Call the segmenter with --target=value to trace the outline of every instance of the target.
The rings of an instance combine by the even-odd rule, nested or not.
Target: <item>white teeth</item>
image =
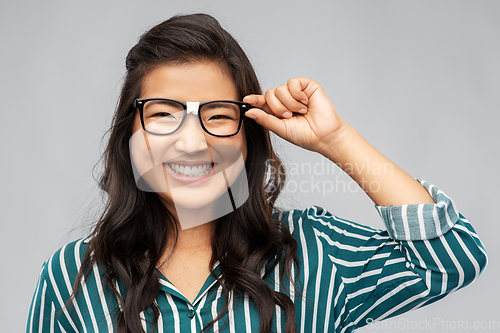
[[[171,169],[176,173],[183,176],[192,177],[197,177],[204,176],[208,174],[209,174],[212,169],[212,165],[210,164],[201,165],[197,166],[184,166],[172,163],[168,163]]]

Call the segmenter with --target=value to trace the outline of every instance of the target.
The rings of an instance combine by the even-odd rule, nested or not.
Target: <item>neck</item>
[[[177,240],[175,243],[173,239],[168,239],[166,248],[157,266],[164,266],[168,260],[175,259],[197,257],[210,260],[212,253],[212,240],[217,219],[213,219],[209,222],[204,222],[202,217],[208,220],[207,212],[202,210],[188,209],[176,209],[173,203],[162,200],[167,208],[173,213],[173,216],[176,221],[178,230]]]
[[[179,225],[178,235],[176,243],[174,247],[174,240],[170,239],[168,242],[164,253],[158,264],[159,267],[167,267],[169,261],[176,260],[184,260],[193,261],[194,259],[206,261],[211,259],[212,253],[212,238],[216,221],[213,221],[187,229],[181,229]]]
[[[196,251],[202,249],[211,248],[213,232],[214,231],[215,221],[210,222],[206,223],[187,229],[179,230],[177,242],[176,249],[183,251]]]

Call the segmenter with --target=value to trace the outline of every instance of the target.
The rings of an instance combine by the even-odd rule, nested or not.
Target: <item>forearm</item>
[[[335,163],[340,167],[363,189],[376,205],[383,206],[411,204],[417,204],[434,203],[433,199],[421,185],[421,184],[407,173],[392,162],[377,150],[360,135],[355,129],[346,124],[335,137],[329,143],[322,146],[318,152]]]

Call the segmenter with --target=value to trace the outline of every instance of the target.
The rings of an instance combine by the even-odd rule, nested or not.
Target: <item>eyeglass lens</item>
[[[143,110],[143,118],[145,129],[149,132],[157,134],[169,134],[174,132],[182,125],[184,114],[184,106],[178,102],[163,100],[152,100],[144,103]],[[199,112],[202,123],[206,130],[211,134],[221,136],[232,135],[237,132],[240,122],[241,112],[238,104],[227,102],[212,102],[200,106]]]

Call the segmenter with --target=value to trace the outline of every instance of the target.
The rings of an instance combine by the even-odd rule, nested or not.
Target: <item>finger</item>
[[[269,107],[275,115],[276,115],[283,118],[290,118],[292,117],[292,113],[280,100],[275,94],[275,89],[270,89],[266,91],[265,96],[266,102]]]
[[[245,113],[245,117],[246,116],[255,120],[258,124],[275,133],[280,137],[284,137],[286,130],[285,126],[284,121],[271,114],[269,114],[260,109],[253,108]]]
[[[295,98],[292,95],[287,85],[283,85],[275,89],[275,95],[287,109],[293,112],[298,112],[304,114],[307,112],[306,106]]]
[[[252,95],[248,95],[243,98],[243,102],[247,103],[256,108],[263,109],[266,113],[273,114],[273,113],[267,104],[265,97],[262,95],[258,95],[254,94]]]
[[[292,78],[287,81],[287,85],[288,89],[293,97],[295,99],[299,101],[306,106],[308,105],[308,97],[304,90],[307,86],[307,82],[301,82],[304,80],[301,78]]]

